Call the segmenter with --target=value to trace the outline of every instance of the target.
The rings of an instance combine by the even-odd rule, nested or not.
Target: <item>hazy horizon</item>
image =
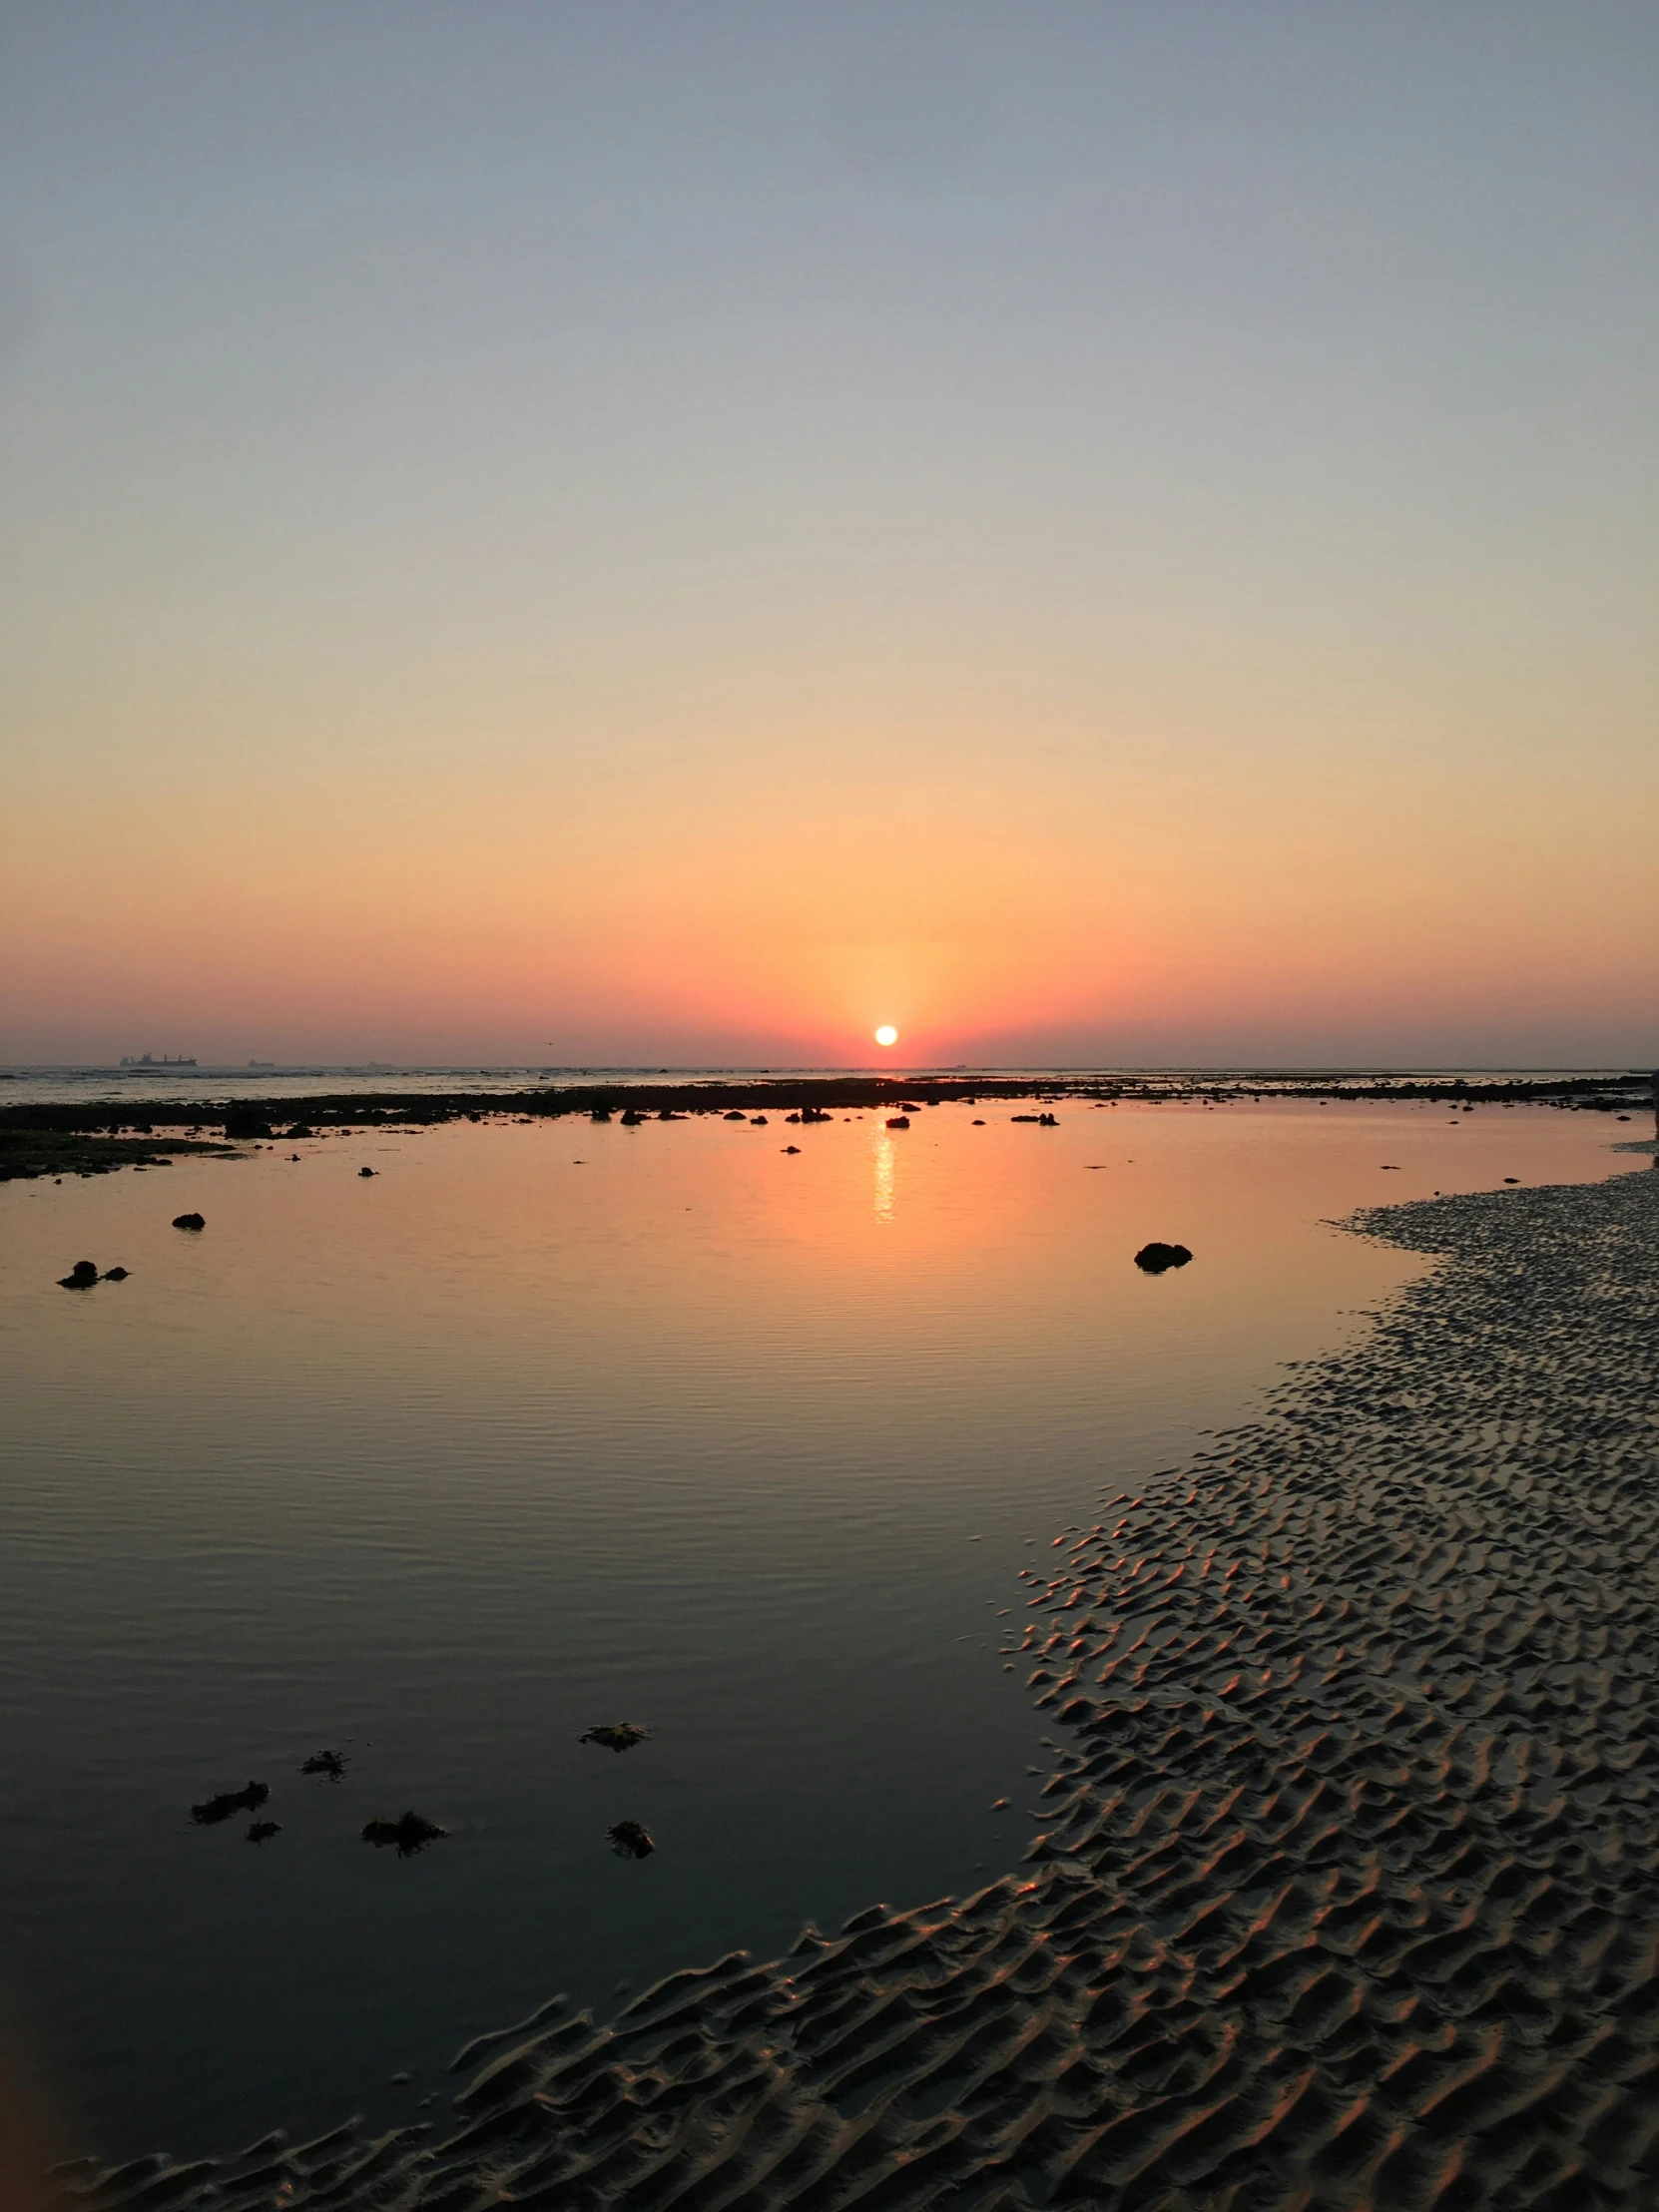
[[[210,1061],[860,1066],[890,1021],[896,1066],[1650,1066],[1659,1058],[1654,421],[1659,342],[1658,15],[1622,4],[1333,13],[1304,5],[857,4],[355,6],[12,7],[0,32],[0,728],[6,759],[0,1061],[60,1065],[164,1050]]]

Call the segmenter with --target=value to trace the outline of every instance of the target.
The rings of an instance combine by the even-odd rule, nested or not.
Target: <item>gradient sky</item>
[[[291,0],[10,0],[0,27],[0,722],[6,755],[0,1059],[79,1061],[150,1049],[203,1057],[867,1064],[876,1022],[899,1025],[898,1062],[1653,1062],[1659,1055],[1659,10],[1643,5],[879,0],[294,5]]]

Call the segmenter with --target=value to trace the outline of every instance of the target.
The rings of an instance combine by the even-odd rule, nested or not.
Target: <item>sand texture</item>
[[[975,1897],[897,1914],[878,1906],[767,1966],[740,1955],[662,1983],[602,2028],[556,2008],[463,2054],[470,2079],[442,2130],[265,2146],[226,2165],[70,2171],[59,2184],[79,2205],[404,2205],[453,2212],[495,2203],[756,2212],[765,2207],[934,2207],[1337,2208],[1659,2206],[1659,1883],[1655,1849],[1656,1503],[1659,1481],[1659,1174],[1638,1169],[1595,1187],[1502,1192],[1367,1214],[1354,1227],[1442,1261],[1397,1297],[1358,1348],[1297,1371],[1260,1421],[1116,1505],[1033,1586],[1022,1649],[1064,1745],[1039,1799],[1045,1824],[1025,1867]]]

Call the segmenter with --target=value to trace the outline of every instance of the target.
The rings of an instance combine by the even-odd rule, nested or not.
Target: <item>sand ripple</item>
[[[1027,1870],[970,1897],[897,1914],[877,1906],[762,1967],[743,1954],[669,1978],[603,2027],[554,2007],[461,2054],[471,2071],[451,2132],[265,2142],[231,2163],[70,2169],[60,2186],[77,2206],[404,2206],[451,2212],[498,2204],[716,2212],[1084,2204],[1108,2211],[1659,2207],[1659,1881],[1655,1880],[1659,1443],[1659,1176],[1635,1172],[1598,1187],[1500,1193],[1373,1212],[1352,1226],[1444,1262],[1390,1305],[1361,1348],[1298,1371],[1265,1419],[1115,1503],[1033,1596],[1023,1640],[1039,1701],[1065,1730]]]

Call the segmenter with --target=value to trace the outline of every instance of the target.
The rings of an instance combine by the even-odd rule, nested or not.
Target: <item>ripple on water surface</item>
[[[412,2109],[456,2044],[564,1988],[588,2002],[742,1943],[764,1955],[870,1903],[968,1891],[1020,1861],[1045,1730],[1000,1645],[1026,1603],[1019,1568],[1094,1513],[1099,1491],[1183,1456],[1201,1430],[1239,1417],[1287,1362],[1338,1344],[1422,1263],[1327,1227],[1360,1204],[1497,1184],[1603,1176],[1609,1130],[1576,1117],[1484,1108],[1450,1133],[1432,1107],[1059,1109],[1056,1129],[1014,1124],[1000,1103],[927,1110],[903,1132],[866,1113],[803,1131],[797,1157],[749,1123],[487,1126],[305,1140],[244,1159],[0,1191],[6,1230],[0,1300],[15,1380],[0,1524],[12,1570],[0,1628],[0,1747],[17,1786],[0,1845],[11,1916],[5,1975],[86,2136],[107,2151],[218,2146],[271,2123],[322,2124],[379,2093],[387,2117]],[[190,1806],[264,1782],[277,1833],[250,1849],[244,1819],[193,1825]],[[362,1827],[415,1810],[447,1833],[410,1856],[364,1847]],[[1131,1256],[1159,1238],[1192,1247],[1192,1266],[1148,1278]],[[627,1718],[653,1733],[621,1756],[578,1736]],[[83,1256],[131,1277],[72,1294],[57,1281]],[[639,1822],[657,1848],[637,1861],[611,1848],[618,1823]],[[342,1754],[342,1776],[298,1771],[323,1746]]]

